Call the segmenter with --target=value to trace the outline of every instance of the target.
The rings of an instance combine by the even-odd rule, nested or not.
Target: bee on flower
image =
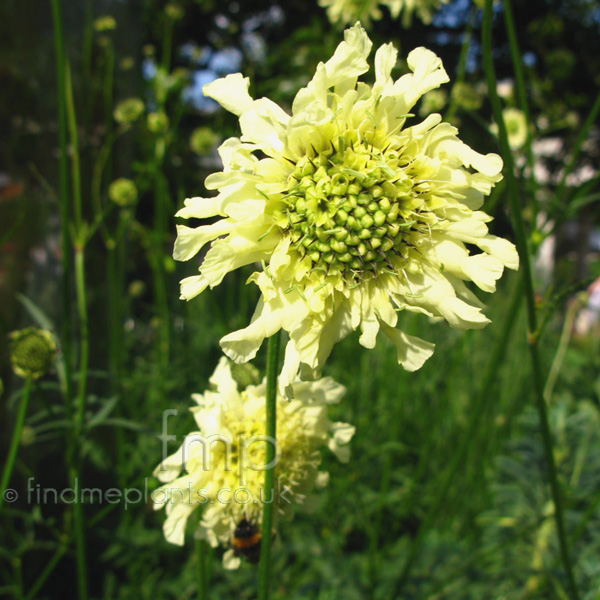
[[[210,381],[214,389],[192,396],[197,405],[191,409],[199,430],[189,434],[176,453],[164,459],[153,473],[164,485],[153,492],[152,498],[155,510],[165,507],[167,516],[163,529],[167,541],[182,546],[188,518],[199,508],[196,537],[204,539],[214,547],[221,545],[228,548],[223,557],[224,567],[236,569],[244,556],[249,562],[257,562],[260,550],[260,528],[265,503],[274,503],[274,529],[280,517],[290,517],[299,506],[310,504],[310,492],[327,484],[328,474],[319,470],[321,459],[320,449],[326,445],[342,463],[350,459],[349,443],[356,428],[345,423],[330,421],[327,416],[328,406],[340,401],[346,389],[329,377],[312,382],[293,382],[295,400],[289,401],[280,396],[277,403],[277,442],[265,436],[266,382],[240,389],[228,359],[222,358]],[[263,488],[266,469],[274,466],[266,463],[268,443],[275,443],[275,485],[267,497]]]
[[[397,328],[399,312],[406,310],[444,319],[458,329],[481,328],[488,323],[479,300],[464,282],[471,281],[485,292],[493,292],[504,267],[518,269],[518,256],[514,245],[489,233],[486,223],[492,219],[480,210],[484,198],[501,178],[502,160],[497,154],[481,155],[458,139],[457,129],[433,113],[417,123],[410,111],[422,96],[449,80],[438,56],[422,47],[408,54],[408,73],[395,80],[390,76],[398,55],[392,44],[383,45],[375,54],[375,83],[371,86],[357,80],[370,69],[367,60],[372,44],[360,23],[345,31],[345,39],[326,63],[319,63],[314,79],[294,97],[291,116],[266,97],[254,101],[248,93],[249,80],[236,73],[206,85],[203,91],[239,117],[242,137],[226,139],[219,150],[225,168],[207,178],[205,187],[219,191],[215,198],[190,198],[176,215],[185,218],[223,217],[215,223],[192,228],[179,224],[173,257],[186,261],[197,255],[205,244],[213,242],[196,274],[181,281],[181,297],[189,300],[210,287],[218,286],[228,272],[256,262],[264,265],[248,279],[262,291],[251,324],[220,339],[224,352],[237,363],[252,360],[264,339],[283,329],[289,333],[280,385],[289,386],[300,370],[304,377],[317,376],[335,344],[356,329],[361,329],[360,344],[373,349],[380,331],[396,345],[399,363],[410,372],[420,368],[433,352],[433,344],[406,334]],[[474,256],[465,244],[481,249]]]

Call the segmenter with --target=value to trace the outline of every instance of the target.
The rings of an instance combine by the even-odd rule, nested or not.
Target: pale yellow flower
[[[360,19],[367,27],[371,19],[378,20],[382,18],[383,14],[378,6],[386,6],[392,18],[397,19],[402,12],[402,26],[407,27],[411,26],[413,14],[416,13],[419,19],[425,24],[429,24],[435,12],[441,4],[445,4],[449,0],[319,0],[319,5],[327,10],[327,15],[331,23],[346,26]]]
[[[517,150],[523,147],[527,140],[527,122],[524,112],[515,108],[505,108],[502,113],[507,131],[509,145],[512,150]],[[498,127],[496,123],[493,123],[490,128],[493,133],[497,135],[498,131]]]
[[[209,242],[213,242],[197,274],[181,281],[181,298],[189,299],[220,283],[228,272],[262,260],[265,267],[248,278],[263,292],[250,325],[221,339],[224,352],[239,363],[252,359],[265,338],[283,329],[290,334],[281,381],[283,387],[293,380],[300,366],[304,376],[320,370],[336,342],[360,327],[360,344],[372,349],[380,329],[397,347],[399,363],[409,370],[418,370],[432,353],[434,345],[397,330],[398,312],[406,310],[444,319],[458,329],[481,328],[490,321],[481,313],[481,304],[464,282],[472,281],[485,292],[492,292],[505,267],[518,268],[518,256],[512,243],[489,234],[486,224],[492,219],[479,209],[501,175],[502,159],[493,153],[483,157],[457,138],[457,129],[434,114],[417,123],[409,113],[421,96],[449,80],[438,56],[423,47],[412,50],[407,59],[411,72],[394,81],[390,75],[398,53],[390,43],[381,47],[375,55],[375,82],[372,87],[356,79],[369,69],[367,58],[372,44],[359,23],[350,29],[330,60],[319,65],[312,81],[295,96],[291,116],[267,98],[253,100],[248,93],[249,80],[236,73],[205,86],[203,91],[239,117],[243,138],[228,138],[219,149],[225,169],[206,178],[206,188],[220,190],[216,198],[190,198],[176,216],[187,218],[224,217],[210,225],[191,228],[179,224],[174,256],[178,260],[190,260]],[[477,246],[482,251],[472,256],[465,244]]]
[[[343,463],[350,459],[349,443],[354,433],[354,427],[345,423],[331,422],[327,416],[328,406],[340,401],[346,389],[329,377],[312,382],[293,382],[295,400],[288,401],[279,396],[277,404],[277,437],[274,493],[265,497],[263,489],[266,462],[265,409],[266,383],[240,390],[232,374],[230,362],[223,357],[210,380],[214,390],[191,396],[198,405],[191,409],[199,429],[187,436],[178,451],[161,462],[153,474],[165,485],[151,493],[155,509],[166,507],[167,518],[163,527],[166,540],[174,544],[183,545],[187,520],[196,509],[204,508],[197,518],[196,537],[207,540],[212,546],[229,544],[236,526],[244,518],[260,526],[264,503],[273,501],[275,522],[281,517],[290,517],[299,505],[309,509],[312,489],[327,484],[327,473],[319,470],[321,459],[320,449],[326,445]],[[230,549],[223,557],[226,568],[237,568],[240,562]]]

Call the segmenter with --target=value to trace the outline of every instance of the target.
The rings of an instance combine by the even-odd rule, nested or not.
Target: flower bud
[[[22,378],[36,379],[48,373],[53,367],[57,351],[57,347],[51,332],[35,328],[28,328],[10,333],[10,357],[14,372]]]
[[[147,118],[147,126],[149,130],[153,133],[158,134],[163,134],[167,132],[169,127],[169,120],[166,114],[163,111],[159,112],[150,113]]]
[[[192,133],[190,139],[190,149],[196,154],[202,156],[210,153],[217,144],[219,139],[216,133],[208,127],[198,127]]]
[[[143,101],[138,98],[129,98],[120,102],[116,107],[113,113],[114,118],[118,123],[125,124],[135,122],[143,114],[145,107]]]
[[[126,178],[119,178],[111,183],[109,187],[109,196],[112,201],[119,206],[124,207],[130,206],[136,203],[138,195],[137,187],[133,181]]]

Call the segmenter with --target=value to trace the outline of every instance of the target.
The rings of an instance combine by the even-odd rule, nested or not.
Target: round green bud
[[[358,219],[360,219],[366,215],[367,213],[366,209],[362,206],[358,206],[354,211],[354,216]]]
[[[468,111],[477,110],[482,107],[483,97],[479,92],[472,84],[465,82],[456,82],[453,87],[451,94],[459,106]]]
[[[135,65],[135,59],[131,56],[126,56],[121,59],[119,63],[119,68],[123,71],[130,71]]]
[[[93,24],[94,30],[97,32],[105,32],[113,30],[116,28],[116,21],[113,16],[107,15],[96,18]]]
[[[350,234],[347,238],[345,242],[347,245],[352,246],[356,246],[360,243],[360,239],[358,235],[354,234]]]
[[[141,297],[145,293],[147,285],[143,281],[139,280],[135,280],[130,283],[128,290],[128,293],[131,298],[137,298]]]
[[[332,240],[330,244],[331,249],[335,252],[338,253],[345,253],[347,250],[347,246],[344,242],[335,240]]]
[[[173,20],[179,20],[183,18],[185,13],[183,8],[178,4],[173,2],[169,2],[165,7],[165,12],[167,16]]]
[[[340,224],[342,225],[346,223],[348,219],[348,213],[344,210],[338,210],[336,214],[336,221]]]
[[[379,209],[385,213],[387,214],[391,208],[391,203],[388,197],[381,197],[378,202]]]
[[[371,193],[372,197],[376,199],[382,196],[383,194],[383,189],[381,186],[377,185],[371,188]]]
[[[140,118],[145,109],[144,103],[141,99],[133,97],[135,98],[129,98],[122,101],[117,105],[113,113],[114,118],[118,123],[125,124],[134,122]]]
[[[373,216],[373,220],[374,224],[378,227],[380,227],[384,225],[386,221],[386,215],[382,210],[378,210],[374,212]]]
[[[363,228],[370,229],[373,225],[374,224],[374,220],[372,216],[368,214],[365,214],[360,220],[360,222]]]
[[[48,373],[53,367],[57,351],[57,347],[51,332],[35,328],[28,328],[10,333],[10,358],[14,372],[20,377],[36,379]]]
[[[119,178],[111,183],[109,187],[109,196],[112,201],[119,206],[126,207],[135,204],[138,197],[138,193],[136,185],[132,180],[125,178]]]
[[[196,154],[201,156],[209,154],[217,144],[219,139],[216,133],[208,127],[198,127],[192,133],[190,139],[190,149]]]
[[[148,114],[147,119],[147,126],[149,130],[153,133],[158,134],[163,134],[167,132],[169,127],[169,120],[166,114],[162,112],[155,112]]]
[[[22,430],[21,435],[21,444],[24,446],[28,446],[34,443],[36,437],[36,433],[34,429],[30,426],[25,425]]]

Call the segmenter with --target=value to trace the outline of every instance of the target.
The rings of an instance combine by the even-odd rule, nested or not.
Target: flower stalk
[[[4,466],[2,477],[0,484],[0,510],[1,512],[5,499],[5,494],[12,475],[23,428],[33,385],[33,376],[28,376],[25,380],[25,384],[22,395],[20,400],[18,413],[8,454]]]
[[[273,513],[275,501],[274,485],[275,481],[275,465],[265,470],[264,489],[264,497],[265,501],[263,512],[261,550],[259,568],[258,595],[259,600],[268,600],[270,588],[271,548],[272,541]],[[266,416],[266,435],[272,440],[277,440],[276,421],[277,376],[279,368],[279,352],[281,335],[277,333],[269,338],[268,344],[267,367]],[[274,443],[267,443],[266,461],[269,465],[274,462],[276,450]]]
[[[79,446],[85,405],[89,355],[89,344],[85,282],[84,248],[87,234],[82,218],[82,207],[80,162],[77,125],[69,65],[65,49],[62,21],[62,9],[60,0],[52,0],[55,45],[57,65],[60,159],[60,190],[63,280],[62,287],[64,369],[65,369],[64,385],[65,411],[67,418],[73,418],[72,401],[73,397],[71,335],[72,330],[70,288],[73,277],[73,255],[71,233],[75,242],[75,278],[78,314],[80,321],[80,338],[79,359],[80,369],[74,432],[68,434],[67,449],[67,467],[71,485],[75,487],[79,480],[81,466],[76,451]],[[80,502],[76,502],[73,507],[76,553],[78,595],[80,600],[87,600],[87,573],[83,508]],[[68,161],[67,137],[68,133],[73,151],[71,169],[73,191],[73,207],[69,203],[68,182]]]
[[[562,491],[559,484],[553,450],[553,442],[548,420],[544,391],[544,385],[538,347],[537,328],[537,318],[535,304],[535,296],[529,251],[514,170],[514,166],[505,123],[503,118],[501,105],[497,92],[497,83],[492,52],[492,32],[493,0],[486,0],[483,22],[482,39],[484,68],[488,85],[488,90],[495,119],[497,123],[502,154],[505,161],[505,169],[510,206],[517,247],[522,265],[522,276],[524,283],[528,322],[528,338],[536,406],[538,411],[548,470],[552,498],[554,506],[554,516],[563,566],[566,574],[572,600],[578,600],[579,594],[575,578],[564,524]]]

